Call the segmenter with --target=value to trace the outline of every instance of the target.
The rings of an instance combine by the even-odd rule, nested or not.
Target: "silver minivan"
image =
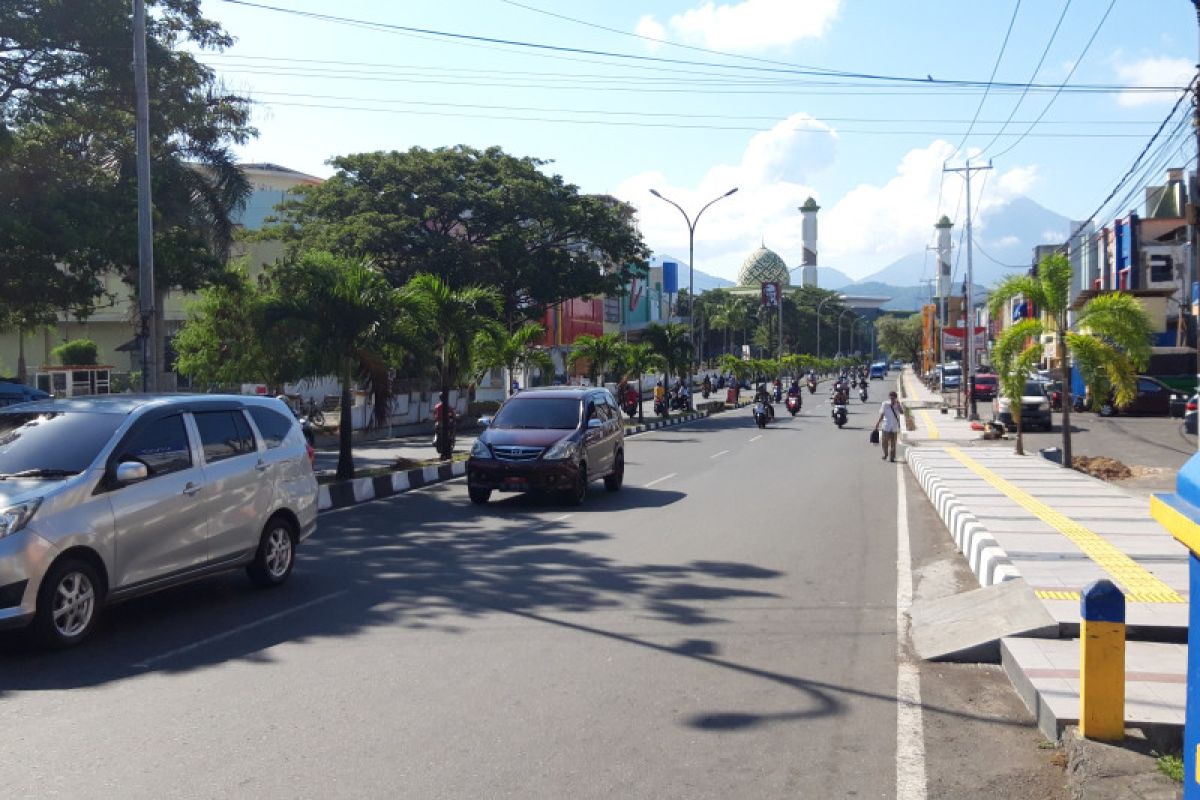
[[[273,398],[208,395],[113,395],[32,402],[0,408],[0,627],[27,626],[47,646],[64,647],[82,642],[95,626],[103,605],[219,572],[245,567],[253,583],[264,587],[278,586],[291,575],[297,544],[316,530],[317,486],[312,466],[312,453],[295,418],[283,403]]]

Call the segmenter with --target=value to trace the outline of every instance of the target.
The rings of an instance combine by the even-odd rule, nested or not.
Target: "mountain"
[[[988,211],[977,219],[974,234],[973,278],[975,283],[987,286],[1012,273],[1012,269],[1022,269],[1031,265],[1032,251],[1035,245],[1065,241],[1070,232],[1068,219],[1025,197],[1017,197],[1002,206]],[[898,259],[882,269],[864,278],[861,282],[877,282],[898,286],[915,286],[922,280],[935,277],[935,254],[911,253]],[[962,282],[966,267],[965,256],[957,252],[962,231],[956,227],[951,233],[954,246],[955,282]]]
[[[931,299],[928,285],[908,286],[899,286],[873,281],[867,281],[842,288],[847,294],[872,297],[889,297],[889,301],[882,305],[882,310],[909,312],[918,310]],[[977,302],[986,296],[987,290],[983,285],[974,284],[974,298]],[[955,285],[956,292],[961,292],[962,286],[961,282]]]
[[[835,290],[853,284],[855,281],[847,275],[839,270],[830,267],[818,266],[818,286],[821,288]]]
[[[694,283],[697,294],[701,294],[712,289],[725,288],[733,286],[734,282],[726,279],[711,275],[696,268],[694,272]],[[685,283],[687,276],[686,269],[683,269],[681,264],[682,271],[680,277],[681,285]]]

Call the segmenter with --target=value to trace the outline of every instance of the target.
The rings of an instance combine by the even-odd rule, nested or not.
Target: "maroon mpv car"
[[[606,389],[587,387],[554,387],[525,390],[507,400],[492,418],[480,419],[486,428],[473,445],[467,465],[468,490],[471,500],[479,505],[487,503],[493,491],[560,491],[575,505],[585,500],[589,481],[602,478],[608,491],[617,491],[622,486],[624,467],[624,426],[617,403]]]

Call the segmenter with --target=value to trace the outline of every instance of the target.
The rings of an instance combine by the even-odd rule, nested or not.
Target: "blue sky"
[[[1021,193],[1070,218],[1093,212],[1171,109],[1175,94],[1073,91],[1081,85],[1183,85],[1197,60],[1195,9],[1189,0],[1119,0],[1080,59],[1111,0],[1022,0],[995,81],[1027,83],[1045,52],[1035,83],[1070,83],[1023,139],[1054,93],[1020,90],[992,88],[963,150],[956,153],[980,104],[984,89],[795,75],[789,66],[944,80],[987,81],[995,64],[1017,0],[886,2],[882,0],[608,0],[601,2],[469,0],[441,3],[371,0],[263,0],[267,5],[442,32],[697,63],[675,64],[460,40],[308,18],[214,0],[203,0],[203,9],[238,40],[225,54],[206,57],[228,84],[260,102],[253,119],[262,134],[240,152],[247,161],[268,161],[324,176],[327,158],[341,153],[464,143],[553,160],[549,168],[589,192],[612,193],[635,204],[645,239],[657,251],[687,253],[687,231],[677,211],[648,194],[652,186],[692,211],[736,185],[740,192],[710,208],[697,228],[696,267],[731,279],[745,254],[763,240],[794,266],[800,262],[799,204],[810,194],[821,204],[820,262],[859,278],[928,244],[939,212],[963,221],[961,178],[940,173],[942,164],[982,150],[996,168],[973,187],[983,238],[989,210]],[[1184,166],[1195,154],[1184,127],[1155,154],[1157,165]]]

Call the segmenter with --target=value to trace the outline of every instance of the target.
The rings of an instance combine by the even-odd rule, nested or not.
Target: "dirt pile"
[[[1072,466],[1079,471],[1104,480],[1119,480],[1133,477],[1133,471],[1125,464],[1114,459],[1106,457],[1076,456],[1073,460]]]

